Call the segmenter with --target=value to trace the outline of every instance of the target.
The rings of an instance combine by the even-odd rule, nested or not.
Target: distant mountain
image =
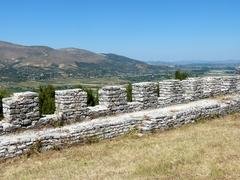
[[[75,78],[84,77],[93,77],[116,76],[122,76],[130,74],[133,75],[149,73],[157,73],[161,71],[170,68],[167,66],[162,66],[150,65],[146,63],[126,57],[113,54],[102,54],[96,53],[86,50],[74,48],[70,48],[56,49],[50,47],[44,46],[27,46],[19,45],[7,42],[0,41],[0,70],[1,80],[14,80],[41,79],[46,79],[66,77],[71,77]]]
[[[181,60],[177,61],[150,61],[147,63],[154,65],[207,65],[205,64],[212,65],[229,65],[229,64],[233,65],[240,64],[240,60],[234,59],[236,60],[185,60],[179,61]]]

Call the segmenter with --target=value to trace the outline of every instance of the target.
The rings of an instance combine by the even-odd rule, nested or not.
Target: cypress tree
[[[94,106],[98,104],[99,104],[98,89],[95,95],[94,91],[90,88],[88,88],[81,85],[78,85],[74,87],[79,88],[83,90],[87,93],[87,105],[90,106]]]
[[[127,100],[128,102],[132,102],[132,84],[129,82],[126,88],[127,96]]]
[[[49,86],[40,86],[39,89],[39,102],[40,112],[41,116],[43,114],[53,114],[55,110],[55,88],[51,85],[47,85]]]

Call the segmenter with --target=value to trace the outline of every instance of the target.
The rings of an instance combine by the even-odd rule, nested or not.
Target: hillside
[[[0,75],[2,81],[31,80],[48,79],[67,77],[75,78],[84,77],[94,77],[117,76],[122,76],[130,74],[133,75],[154,73],[158,73],[168,68],[168,66],[158,66],[150,65],[140,61],[114,54],[101,54],[82,49],[72,48],[55,49],[47,46],[26,46],[0,41]]]

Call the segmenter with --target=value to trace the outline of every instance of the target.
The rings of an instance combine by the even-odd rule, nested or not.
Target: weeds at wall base
[[[64,120],[59,120],[57,121],[53,121],[49,124],[52,126],[56,128],[56,127],[60,127],[64,126],[65,122],[64,124]]]
[[[27,150],[26,156],[29,157],[34,154],[39,154],[41,152],[43,145],[42,141],[41,140],[37,140],[30,148],[28,152]]]
[[[93,136],[92,136],[84,138],[83,142],[84,140],[84,144],[90,144],[97,143],[101,140],[95,135]]]
[[[63,149],[62,146],[58,145],[53,145],[53,148],[52,146],[51,150],[56,151],[61,151]]]

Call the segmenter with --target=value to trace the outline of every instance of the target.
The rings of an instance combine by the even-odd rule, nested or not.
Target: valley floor
[[[111,140],[106,140],[95,144],[80,146],[75,146],[67,149],[51,151],[39,154],[34,154],[29,157],[24,156],[22,157],[8,160],[0,164],[0,179],[240,179],[240,114],[234,114],[225,117],[207,121],[202,121],[198,123],[184,126],[168,131],[145,135],[141,136],[135,133]]]

